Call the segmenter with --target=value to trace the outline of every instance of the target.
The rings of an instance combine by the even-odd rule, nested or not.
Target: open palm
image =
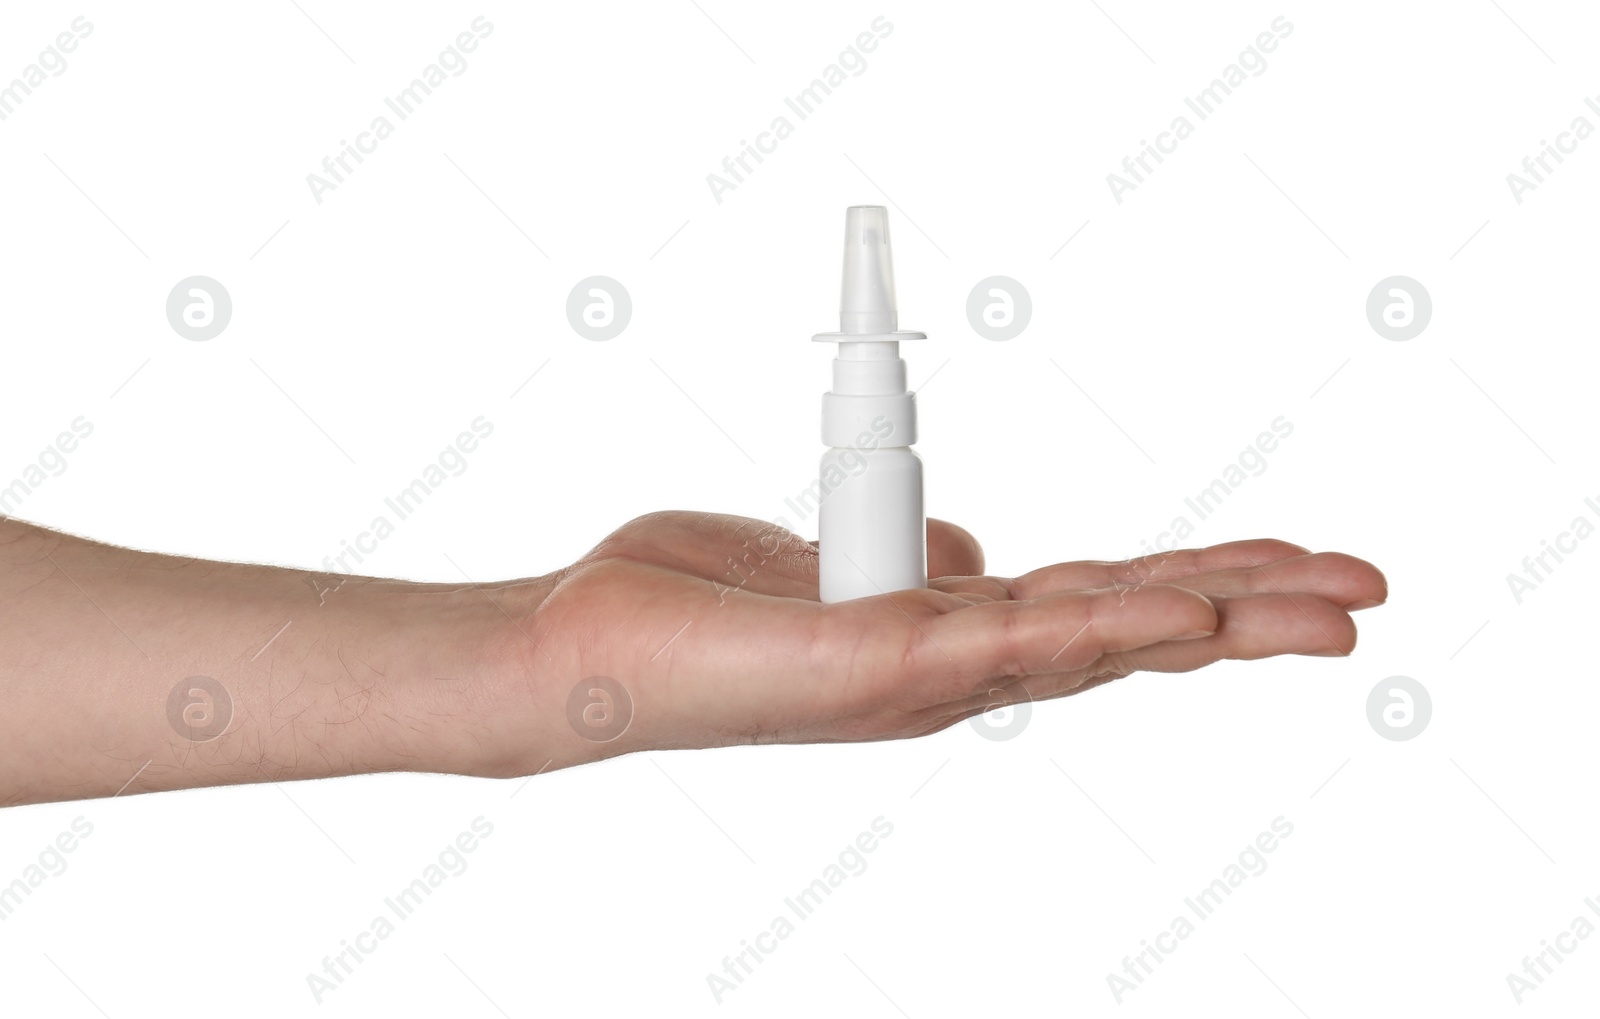
[[[985,576],[982,549],[966,531],[944,521],[928,520],[929,587],[829,605],[818,602],[817,547],[783,528],[748,518],[675,511],[650,514],[624,525],[578,562],[543,581],[539,603],[518,627],[525,639],[517,668],[553,679],[549,699],[599,675],[620,683],[629,717],[625,733],[600,745],[577,724],[573,759],[560,752],[561,764],[644,749],[760,742],[817,742],[902,738],[932,733],[1002,703],[1062,697],[1138,671],[1187,672],[1223,659],[1254,659],[1283,654],[1347,655],[1357,639],[1350,612],[1383,602],[1387,583],[1375,566],[1341,553],[1318,553],[1278,540],[1243,541],[1119,562],[1064,562],[1012,578]],[[541,696],[546,711],[565,709]]]

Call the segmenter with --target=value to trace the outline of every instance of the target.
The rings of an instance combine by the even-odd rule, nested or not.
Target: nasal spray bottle
[[[838,343],[831,390],[822,397],[822,440],[829,448],[820,461],[820,601],[828,603],[927,586],[922,461],[911,448],[917,437],[916,396],[907,389],[906,363],[899,356],[899,341],[927,338],[923,332],[899,331],[887,212],[881,206],[858,206],[847,209],[839,332],[816,334],[813,341]]]

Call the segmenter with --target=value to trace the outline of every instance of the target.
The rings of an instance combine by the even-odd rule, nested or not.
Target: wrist
[[[510,583],[491,590],[500,627],[480,660],[488,703],[471,706],[483,726],[476,735],[473,774],[502,778],[528,775],[593,762],[649,747],[643,728],[633,724],[638,692],[626,666],[612,678],[602,674],[615,672],[619,618],[579,591],[582,585],[572,583],[576,572],[564,570],[543,578]]]
[[[430,594],[429,627],[420,631],[423,643],[438,647],[458,680],[444,681],[428,676],[429,669],[411,669],[404,684],[414,705],[442,724],[429,742],[426,761],[409,767],[430,771],[507,779],[594,760],[565,721],[565,646],[558,631],[551,627],[542,608],[556,585],[557,575],[494,584],[440,589]]]

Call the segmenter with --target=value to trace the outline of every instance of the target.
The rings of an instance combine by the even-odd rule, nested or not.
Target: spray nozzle
[[[887,212],[883,206],[854,206],[847,209],[840,308],[840,332],[847,334],[891,334],[898,328],[896,300]]]

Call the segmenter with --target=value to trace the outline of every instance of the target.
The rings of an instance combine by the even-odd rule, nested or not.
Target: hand
[[[1383,601],[1386,581],[1365,561],[1273,541],[1242,542],[1127,561],[1060,564],[1011,579],[982,576],[983,556],[972,536],[951,524],[929,521],[930,587],[828,605],[818,603],[816,547],[782,529],[750,519],[670,511],[635,519],[578,562],[547,577],[489,585],[423,584],[186,559],[120,549],[0,519],[0,804],[400,770],[519,776],[634,751],[763,742],[817,742],[900,738],[931,733],[1007,701],[1061,697],[1140,670],[1186,671],[1226,658],[1350,653],[1356,634],[1348,613]],[[203,686],[214,731],[194,729],[190,699]]]
[[[1350,612],[1382,603],[1388,592],[1383,574],[1363,560],[1273,540],[1244,541],[1120,562],[1079,562],[1048,566],[1016,578],[983,577],[984,555],[971,534],[945,521],[928,521],[929,587],[829,605],[818,603],[817,548],[791,532],[754,519],[664,511],[625,524],[577,563],[537,583],[537,605],[523,607],[506,656],[506,687],[532,692],[512,713],[526,713],[527,731],[549,728],[581,681],[604,675],[621,683],[620,704],[587,684],[573,696],[603,712],[632,714],[624,733],[607,742],[591,742],[615,731],[578,722],[549,743],[509,751],[490,771],[519,774],[638,750],[772,742],[824,742],[904,738],[930,734],[1003,703],[1063,697],[1139,671],[1187,672],[1223,659],[1256,659],[1282,654],[1347,656],[1357,640]],[[516,603],[516,587],[500,590]]]

